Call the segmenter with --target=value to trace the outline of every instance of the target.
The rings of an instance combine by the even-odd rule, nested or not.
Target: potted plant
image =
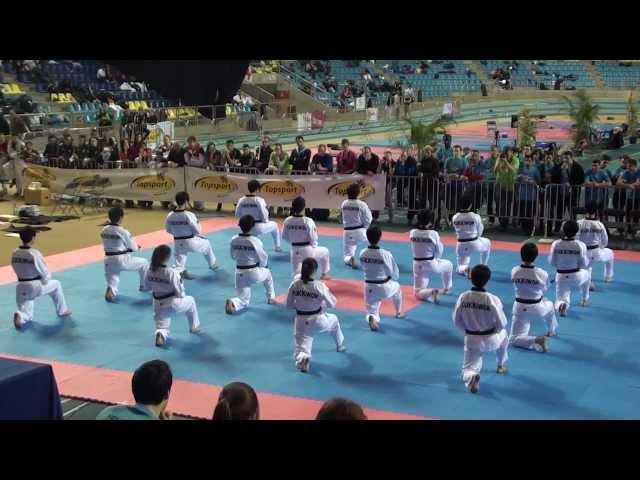
[[[634,96],[634,92],[630,91],[627,107],[627,118],[629,142],[631,144],[637,144],[638,126],[637,109],[636,102]]]
[[[591,146],[593,142],[592,129],[592,125],[599,118],[598,115],[600,109],[599,105],[593,103],[591,99],[585,90],[577,90],[574,97],[575,101],[565,96],[563,98],[567,105],[569,110],[568,114],[575,124],[575,129],[573,132],[573,138],[574,146],[578,147],[582,145]]]
[[[521,149],[526,146],[534,146],[536,139],[536,122],[532,118],[530,109],[525,109],[520,113],[518,125],[518,145]]]

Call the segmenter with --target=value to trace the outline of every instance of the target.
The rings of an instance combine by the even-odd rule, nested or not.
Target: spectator
[[[106,69],[104,67],[100,67],[97,71],[96,75],[96,79],[99,81],[103,81],[107,79]]]
[[[343,151],[339,152],[336,158],[337,164],[337,174],[351,174],[356,171],[357,161],[357,157],[355,153],[350,149],[350,145],[349,140],[343,139],[341,142],[342,150]]]
[[[73,137],[69,134],[64,135],[62,144],[60,146],[59,153],[62,158],[63,162],[66,166],[73,163],[74,159],[75,147],[73,144]]]
[[[436,152],[436,156],[440,163],[441,169],[444,169],[445,164],[449,159],[453,157],[453,149],[451,148],[451,144],[452,140],[450,135],[444,133],[443,138],[443,142]]]
[[[125,138],[121,140],[121,144],[119,152],[119,156],[118,159],[123,162],[134,162],[136,157],[135,151],[131,147],[129,141]],[[97,147],[97,138],[93,138],[90,140],[95,141]]]
[[[167,159],[172,146],[171,139],[170,135],[164,135],[162,144],[157,148],[155,152],[157,161],[161,167],[167,167]]]
[[[45,161],[50,164],[56,162],[59,156],[60,156],[60,152],[58,140],[56,136],[52,134],[48,136],[48,142],[44,149],[43,156]]]
[[[491,224],[495,222],[494,211],[495,189],[495,185],[496,178],[495,167],[499,158],[499,152],[498,147],[494,145],[491,149],[489,157],[482,161],[482,165],[484,172],[485,180],[487,183],[486,189],[487,201],[487,212],[489,219],[489,223]]]
[[[461,146],[457,145],[453,147],[453,156],[446,160],[444,167],[445,174],[446,174],[452,179],[456,179],[462,175],[467,166],[467,163],[462,155],[463,151]]]
[[[360,405],[350,400],[342,398],[332,398],[324,403],[316,416],[316,420],[368,420],[368,419]]]
[[[16,113],[15,108],[11,108],[9,112],[9,122],[11,135],[17,136],[22,140],[26,133],[31,133],[28,127],[22,118]]]
[[[86,157],[80,157],[83,162],[83,166],[92,163],[98,163],[99,152],[98,149],[98,140],[93,137],[89,139],[89,144],[86,151]],[[88,160],[85,164],[84,160],[85,158]]]
[[[261,144],[256,151],[256,159],[255,166],[261,174],[269,167],[272,153],[273,153],[273,149],[270,145],[270,138],[268,135],[264,135]]]
[[[410,156],[406,150],[403,150],[393,169],[396,180],[396,196],[398,207],[401,208],[406,205],[408,209],[407,214],[407,222],[411,226],[416,210],[416,193],[417,171],[417,163],[414,157]]]
[[[31,141],[27,141],[25,144],[25,148],[20,152],[19,158],[25,162],[32,163],[40,163],[40,154],[34,149]]]
[[[499,222],[502,228],[507,228],[513,202],[515,183],[519,166],[519,158],[514,154],[512,149],[507,148],[504,153],[500,154],[498,161],[495,168],[498,194],[497,211],[499,218]]]
[[[525,234],[530,234],[533,229],[533,218],[537,210],[536,206],[538,199],[538,186],[541,182],[541,178],[539,169],[535,163],[532,155],[526,155],[524,164],[519,167],[517,179],[518,183],[517,185],[518,211],[513,213],[518,216],[521,225]]]
[[[618,149],[624,146],[624,139],[622,129],[618,127],[615,127],[612,132],[609,140],[607,146],[608,149]]]
[[[173,168],[178,167],[183,167],[185,164],[185,152],[179,142],[174,142],[168,155],[167,160],[168,166]]]
[[[291,153],[289,158],[289,162],[291,163],[293,172],[305,172],[309,170],[310,163],[311,157],[311,151],[304,144],[304,138],[301,136],[297,136],[295,140],[296,140],[297,148],[294,148]]]
[[[185,149],[184,155],[184,159],[185,165],[194,167],[199,168],[204,168],[205,164],[205,155],[204,151],[194,136],[190,136],[187,140],[187,145]]]
[[[240,166],[247,168],[255,168],[255,157],[254,153],[250,150],[250,146],[248,144],[244,144],[242,148],[242,152],[240,156],[239,161]]]
[[[333,172],[333,158],[326,150],[326,145],[320,144],[318,147],[318,151],[313,157],[311,164],[311,170],[318,173],[329,173]]]
[[[216,146],[214,142],[210,142],[207,146],[205,154],[206,158],[206,164],[208,168],[215,170],[224,170],[224,165],[223,156],[221,151],[217,150]]]
[[[440,223],[440,214],[441,216],[439,193],[439,184],[440,166],[437,158],[434,156],[433,147],[428,145],[424,148],[422,157],[417,171],[421,174],[421,181],[420,204],[423,209],[427,208],[433,210],[435,214],[434,226],[438,227]]]
[[[374,152],[373,154],[370,146],[365,146],[362,154],[358,157],[357,164],[357,173],[371,176],[377,174],[379,167],[380,162],[378,157]]]
[[[637,161],[632,158],[627,158],[626,163],[627,167],[621,174],[618,182],[624,190],[619,193],[624,193],[625,202],[624,207],[627,218],[637,224],[639,219],[638,220],[637,212],[640,208],[640,196],[639,191],[640,181],[640,172],[637,168]],[[634,232],[630,225],[627,235],[632,236]]]
[[[231,167],[235,167],[238,165],[241,153],[234,145],[234,140],[227,140],[226,144],[226,148],[223,154],[223,159],[225,164]]]
[[[592,163],[592,167],[590,171],[585,174],[585,205],[589,202],[595,203],[598,214],[601,218],[604,209],[608,204],[608,192],[607,188],[612,184],[609,176],[605,171],[601,170],[601,164],[599,160],[595,159]]]
[[[274,152],[272,152],[269,163],[269,169],[283,175],[288,175],[291,173],[292,167],[287,154],[284,150],[282,144],[276,142]]]
[[[479,209],[482,203],[482,186],[480,182],[483,182],[485,178],[484,174],[485,174],[484,166],[482,165],[480,155],[478,150],[474,150],[470,153],[468,165],[463,172],[463,176],[467,178],[467,184],[466,189],[472,189],[471,193],[473,201],[473,209],[475,210]]]
[[[161,360],[154,360],[145,363],[135,371],[132,380],[132,390],[136,404],[132,406],[120,405],[108,407],[101,411],[96,419],[101,420],[171,420],[172,414],[166,410],[172,385],[172,373],[168,364]]]
[[[98,162],[103,165],[106,164],[110,167],[114,165],[119,158],[119,154],[117,142],[115,138],[111,137],[106,143],[103,147],[101,151],[98,156]]]
[[[220,393],[216,407],[215,407],[212,420],[216,421],[227,420],[259,420],[260,415],[258,398],[254,389],[248,384],[241,382],[233,382],[225,386]]]

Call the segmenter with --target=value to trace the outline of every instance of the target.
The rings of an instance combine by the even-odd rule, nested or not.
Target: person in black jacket
[[[304,144],[304,138],[301,136],[297,136],[295,140],[296,140],[297,148],[293,149],[291,153],[289,162],[292,166],[292,172],[303,171],[308,171],[309,169],[311,157],[311,150],[307,148]]]
[[[425,147],[423,156],[418,167],[418,171],[421,176],[421,185],[420,204],[422,209],[429,209],[435,212],[435,216],[434,225],[436,229],[440,223],[441,208],[438,193],[440,170],[440,164],[433,152],[433,148],[429,145]]]
[[[60,155],[58,139],[54,134],[48,136],[48,142],[43,152],[43,160],[48,164],[52,166],[57,166],[56,164],[57,160]]]
[[[273,153],[273,149],[270,145],[270,137],[266,135],[263,137],[261,145],[256,149],[255,160],[255,166],[261,174],[268,168],[271,155]]]
[[[362,154],[360,154],[357,160],[357,164],[356,169],[357,173],[364,175],[374,175],[378,173],[380,163],[379,158],[374,152],[373,154],[370,146],[365,146]]]
[[[174,142],[171,148],[167,157],[167,162],[170,167],[183,167],[185,164],[185,151],[182,147],[179,142]]]

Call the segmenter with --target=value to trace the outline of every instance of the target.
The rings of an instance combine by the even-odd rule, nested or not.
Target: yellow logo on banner
[[[328,190],[328,195],[334,195],[346,197],[348,187],[355,182],[347,181],[332,185]],[[375,194],[375,187],[371,184],[366,183],[361,180],[357,182],[360,187],[359,199],[365,199]]]
[[[130,189],[141,191],[155,195],[162,195],[174,189],[176,185],[175,181],[173,178],[165,176],[161,174],[157,174],[153,175],[148,175],[136,178],[130,184]]]
[[[164,132],[160,127],[156,127],[151,129],[147,137],[146,142],[150,144],[153,143],[159,143],[160,140],[164,133]]]
[[[224,175],[213,175],[197,179],[194,183],[194,188],[215,193],[219,198],[238,190],[238,185],[234,182]]]
[[[80,186],[86,188],[105,188],[111,186],[112,184],[109,178],[104,176],[96,175],[77,177],[73,179],[70,185]]]
[[[49,169],[45,167],[31,165],[31,166],[23,168],[23,174],[28,181],[37,181],[41,183],[43,187],[50,187],[50,182],[56,180],[56,177],[53,172]]]
[[[260,191],[266,195],[276,196],[286,200],[292,200],[298,196],[302,195],[305,191],[304,187],[298,183],[287,180],[286,181],[280,180],[276,180],[274,181],[270,181],[264,182],[261,186]]]

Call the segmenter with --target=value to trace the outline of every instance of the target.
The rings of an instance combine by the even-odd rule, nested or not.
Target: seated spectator
[[[132,85],[125,81],[123,81],[120,86],[119,89],[123,91],[127,91],[136,92],[136,90]]]
[[[358,157],[357,164],[357,173],[364,175],[374,175],[378,172],[379,166],[379,158],[374,152],[373,154],[370,146],[365,146],[362,154]]]
[[[40,154],[34,149],[31,141],[26,141],[24,149],[20,153],[19,158],[26,162],[31,163],[40,163]]]
[[[110,137],[106,142],[99,153],[97,159],[99,164],[106,165],[111,168],[118,160],[120,158],[118,148],[117,141],[114,137]],[[135,157],[133,157],[132,161],[135,161]]]
[[[60,152],[58,140],[56,136],[52,134],[48,136],[48,142],[44,149],[43,156],[47,163],[56,161],[60,155]]]
[[[622,131],[619,127],[615,127],[611,135],[607,145],[607,149],[618,149],[624,146],[624,140]]]
[[[231,166],[229,167],[234,167],[238,166],[241,153],[234,145],[234,140],[227,140],[226,145],[225,151],[223,153],[223,159],[226,165]]]
[[[276,142],[275,147],[273,152],[270,157],[269,166],[269,171],[282,174],[283,175],[290,175],[292,168],[288,154],[284,150],[282,144]]]
[[[104,67],[100,67],[97,71],[96,77],[98,81],[105,80],[106,80],[107,74],[106,75],[106,70]]]
[[[170,135],[164,135],[162,144],[155,151],[157,163],[161,166],[167,167],[167,159],[172,146],[171,139]]]
[[[121,145],[119,151],[119,160],[125,162],[134,162],[136,157],[136,152],[131,146],[128,140],[125,138],[121,140]],[[93,138],[90,140],[96,140],[96,148],[97,146],[97,139]]]
[[[253,168],[255,165],[255,157],[254,153],[250,150],[250,146],[247,144],[243,144],[242,151],[240,156],[239,161],[240,166],[248,168]]]
[[[65,163],[70,164],[68,163],[73,163],[74,159],[75,149],[73,142],[73,138],[69,133],[63,136],[63,141],[59,149],[60,156],[61,156]]]
[[[289,161],[292,167],[292,172],[305,172],[309,170],[310,163],[311,157],[311,151],[304,144],[304,138],[300,135],[296,137],[297,148],[294,148],[290,154]]]
[[[333,398],[326,401],[321,408],[316,416],[316,420],[368,420],[361,406],[350,400],[343,398]]]
[[[343,151],[339,152],[336,158],[337,164],[337,173],[342,174],[351,174],[355,172],[357,164],[357,157],[355,153],[350,148],[350,144],[348,139],[343,139],[341,142],[342,150]]]
[[[88,146],[84,152],[83,156],[79,156],[79,157],[84,167],[91,163],[98,163],[98,158],[99,154],[98,147],[98,142],[97,138],[90,138]]]
[[[167,160],[168,166],[173,168],[177,167],[181,167],[185,165],[185,152],[179,142],[174,142],[168,155]]]
[[[250,385],[240,382],[233,382],[225,386],[220,393],[217,404],[214,410],[212,420],[216,421],[227,420],[259,420],[259,402],[255,391]]]
[[[207,168],[215,170],[219,170],[224,168],[224,164],[222,152],[217,149],[215,143],[211,142],[207,146],[206,152],[205,152]]]
[[[173,381],[171,369],[167,363],[161,360],[153,360],[143,364],[134,372],[132,380],[132,391],[136,404],[131,406],[119,405],[107,407],[98,414],[96,420],[171,420],[172,414],[166,410]]]
[[[313,156],[311,164],[311,171],[319,173],[329,173],[333,172],[333,157],[326,150],[326,145],[320,144],[318,147],[318,152]]]
[[[140,152],[139,156],[135,160],[136,164],[138,168],[155,168],[156,164],[155,159],[153,152],[151,148],[145,147]]]
[[[185,164],[189,166],[200,168],[204,168],[206,161],[206,159],[204,151],[194,136],[190,136],[187,140],[187,145],[185,149],[184,158]]]
[[[265,171],[269,166],[271,157],[273,150],[270,144],[270,137],[264,134],[261,144],[256,151],[256,159],[255,166],[261,173]]]

